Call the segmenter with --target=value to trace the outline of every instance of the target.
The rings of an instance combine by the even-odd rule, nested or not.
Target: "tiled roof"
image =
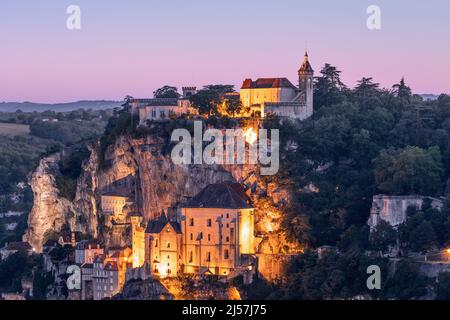
[[[177,106],[178,104],[178,99],[176,98],[155,98],[149,100],[144,104],[147,106]]]
[[[309,62],[309,59],[308,54],[309,53],[305,52],[304,60],[299,70],[299,72],[306,72],[310,73],[314,72],[314,71],[311,66]]]
[[[286,78],[260,78],[255,81],[252,81],[252,79],[245,79],[241,88],[242,89],[246,89],[267,88],[291,88],[296,89],[296,87]]]
[[[79,250],[84,250],[89,248],[89,244],[91,247],[91,249],[101,249],[101,247],[99,243],[95,240],[88,241],[86,240],[87,241],[82,241],[77,244],[76,249]]]
[[[235,209],[252,208],[252,204],[250,199],[245,192],[245,191],[241,184],[237,183],[225,182],[227,183],[211,184],[207,186],[199,193],[195,197],[191,199],[185,207],[190,208],[230,208]]]
[[[179,223],[171,221],[167,222],[168,221],[154,220],[153,221],[149,221],[146,229],[146,233],[152,233],[157,234],[161,232],[168,224],[172,226],[176,233],[181,234],[181,228],[179,224]]]

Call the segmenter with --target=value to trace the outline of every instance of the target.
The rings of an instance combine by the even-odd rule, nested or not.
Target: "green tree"
[[[373,78],[364,78],[364,77],[360,80],[359,80],[354,90],[353,91],[357,97],[363,98],[363,99],[377,94],[378,93],[378,89],[381,85],[378,83],[373,82]]]
[[[427,221],[423,221],[423,222],[413,229],[410,234],[409,241],[411,249],[416,252],[420,252],[425,253],[436,246],[436,235],[434,230],[431,224]]]
[[[389,247],[395,245],[397,238],[397,234],[391,225],[386,222],[382,220],[369,235],[369,239],[371,246],[374,250],[381,252],[379,253],[384,253],[388,251]]]
[[[436,300],[450,300],[450,272],[443,272],[441,273],[440,273],[437,280],[436,293]]]
[[[412,261],[406,260],[402,260],[397,263],[394,275],[388,279],[384,287],[382,287],[386,299],[400,299],[400,300],[417,299],[427,294],[427,281],[425,277],[420,274]]]
[[[209,115],[218,115],[218,105],[220,102],[220,95],[217,91],[208,89],[200,90],[189,98],[191,103],[194,108],[197,108],[200,114]]]
[[[322,107],[322,106],[329,107],[342,101],[344,97],[344,93],[347,89],[343,83],[340,78],[341,71],[339,71],[336,67],[326,63],[320,72],[322,76],[316,77],[315,81],[314,90],[314,96],[315,108],[318,109]]]
[[[394,94],[400,98],[402,98],[408,100],[408,102],[412,95],[412,93],[411,88],[406,85],[405,82],[404,77],[402,77],[399,83],[393,85]]]
[[[411,194],[413,193],[425,195],[434,195],[441,190],[441,177],[443,173],[443,168],[439,148],[435,147],[431,147],[425,150],[417,147],[408,147],[404,149],[392,149],[382,150],[379,155],[374,161],[375,169],[374,168],[375,179],[378,189],[383,192],[390,194]]]
[[[173,86],[166,85],[162,87],[153,92],[155,98],[178,98],[181,96],[180,95],[177,88]]]

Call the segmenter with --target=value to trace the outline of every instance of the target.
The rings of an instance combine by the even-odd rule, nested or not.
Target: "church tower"
[[[299,91],[301,99],[306,105],[306,109],[307,117],[311,116],[313,113],[313,85],[314,71],[310,64],[308,54],[306,50],[305,52],[304,59],[302,65],[298,71],[299,81]]]

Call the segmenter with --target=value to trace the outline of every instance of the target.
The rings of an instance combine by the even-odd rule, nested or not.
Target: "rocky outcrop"
[[[432,207],[440,210],[443,205],[443,200],[436,198],[420,196],[420,195],[390,196],[386,195],[375,195],[373,198],[371,213],[367,224],[372,228],[376,227],[381,220],[385,221],[393,226],[397,226],[404,222],[407,217],[407,210],[410,206],[420,210],[425,199],[429,199]]]
[[[115,300],[173,300],[173,295],[156,279],[150,278],[145,280],[132,280],[126,283],[121,294],[116,295],[111,299]]]
[[[35,193],[35,202],[29,218],[29,227],[25,238],[40,249],[44,235],[48,230],[59,231],[62,225],[68,221],[65,217],[66,212],[71,212],[73,216],[70,226],[73,231],[80,231],[94,238],[100,237],[107,246],[122,246],[128,244],[127,229],[123,227],[116,227],[104,221],[104,217],[100,213],[100,198],[102,193],[116,191],[126,195],[133,201],[133,205],[126,210],[142,213],[145,221],[156,217],[163,211],[170,207],[175,207],[194,196],[208,184],[230,181],[244,182],[254,190],[253,198],[256,204],[261,202],[256,211],[256,232],[266,234],[266,238],[275,236],[279,246],[287,246],[288,242],[280,241],[279,226],[282,215],[273,201],[266,201],[267,195],[275,192],[281,194],[281,198],[287,199],[288,193],[278,186],[267,187],[259,175],[259,168],[255,165],[175,165],[171,160],[168,140],[157,134],[148,134],[138,140],[126,135],[118,137],[114,144],[108,147],[103,158],[98,145],[89,145],[90,157],[83,163],[81,175],[78,180],[75,199],[71,202],[60,197],[55,184],[55,177],[58,173],[58,163],[60,156],[56,155],[43,159],[30,182]],[[278,253],[283,250],[274,247],[274,252]]]
[[[33,208],[29,215],[28,222],[28,228],[22,240],[29,242],[37,252],[41,252],[45,235],[51,231],[59,232],[64,225],[72,220],[75,210],[74,204],[68,200],[60,197],[56,184],[56,176],[60,175],[59,164],[61,154],[54,154],[41,160],[37,168],[30,178],[29,183],[34,194]]]

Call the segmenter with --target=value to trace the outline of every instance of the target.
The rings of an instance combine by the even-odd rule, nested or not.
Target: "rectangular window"
[[[191,233],[190,235],[190,239],[192,242],[193,238],[193,233]]]
[[[211,219],[207,219],[207,227],[211,227],[212,225],[212,220]]]
[[[170,248],[171,244],[170,246],[170,242],[167,242],[167,248]]]
[[[227,249],[225,249],[224,253],[224,257],[225,259],[229,259],[229,250]]]
[[[231,238],[234,238],[234,228],[230,228],[230,234]]]
[[[191,250],[189,253],[189,263],[192,263],[193,261],[193,253]]]
[[[194,226],[194,219],[192,218],[190,218],[189,222],[189,226]]]

